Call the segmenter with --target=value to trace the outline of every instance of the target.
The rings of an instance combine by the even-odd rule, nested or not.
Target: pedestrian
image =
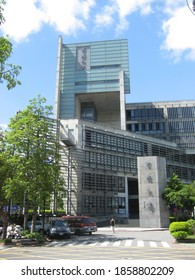
[[[114,219],[113,217],[110,221],[111,229],[112,227],[112,232],[115,233],[115,226],[116,224]]]

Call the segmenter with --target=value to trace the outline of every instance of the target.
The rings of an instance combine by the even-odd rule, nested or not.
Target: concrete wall
[[[138,157],[138,178],[139,200],[140,227],[155,228],[169,227],[169,220],[168,209],[165,203],[161,198],[163,190],[166,186],[167,182],[166,169],[166,162],[165,158],[153,156],[151,157]]]

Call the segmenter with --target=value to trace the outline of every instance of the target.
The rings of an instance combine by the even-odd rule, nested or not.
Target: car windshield
[[[89,218],[85,219],[84,218],[84,223],[89,224],[93,223],[95,222],[91,219],[87,219]]]
[[[52,226],[67,226],[67,223],[59,220],[55,220],[57,221],[53,221]]]

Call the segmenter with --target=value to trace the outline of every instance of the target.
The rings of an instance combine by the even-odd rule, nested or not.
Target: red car
[[[86,233],[93,234],[91,233],[97,231],[97,226],[95,222],[89,217],[85,216],[62,216],[61,219],[65,220],[69,226],[71,233],[76,234],[84,234]]]

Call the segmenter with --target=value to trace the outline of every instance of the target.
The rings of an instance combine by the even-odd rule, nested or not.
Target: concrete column
[[[139,199],[139,209],[140,227],[155,228],[161,228],[169,226],[169,217],[168,208],[162,198],[162,193],[167,184],[166,167],[166,162],[165,158],[153,156],[149,157],[138,157],[138,177]]]

